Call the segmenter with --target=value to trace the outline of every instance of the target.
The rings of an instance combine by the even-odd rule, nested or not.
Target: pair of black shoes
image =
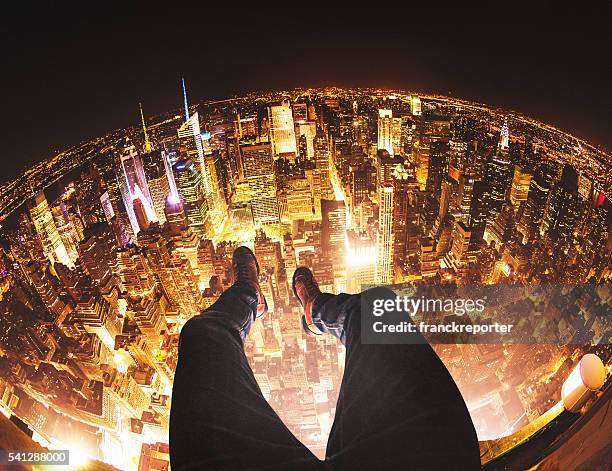
[[[256,291],[257,295],[257,305],[255,317],[259,317],[265,314],[268,310],[268,306],[264,295],[259,284],[260,269],[254,253],[248,247],[242,246],[236,249],[233,254],[232,263],[233,281],[235,283],[239,282],[247,285]],[[314,334],[320,334],[313,321],[312,316],[313,305],[317,296],[322,293],[311,271],[305,267],[298,267],[293,276],[292,285],[294,293],[304,309],[304,314],[302,317],[302,325],[304,329],[309,335]]]

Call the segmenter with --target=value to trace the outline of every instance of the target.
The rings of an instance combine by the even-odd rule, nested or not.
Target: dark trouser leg
[[[429,345],[370,345],[361,343],[361,296],[323,294],[315,302],[313,314],[317,327],[340,338],[346,345],[346,365],[334,422],[327,449],[327,456],[335,471],[362,469],[391,470],[404,469],[429,470],[480,469],[479,450],[476,434],[463,399],[447,369]]]
[[[173,470],[309,470],[320,469],[322,463],[294,437],[263,397],[244,352],[242,335],[251,324],[253,293],[245,293],[244,288],[234,287],[226,291],[210,309],[188,321],[181,332],[178,363],[174,382],[170,426],[171,465]]]

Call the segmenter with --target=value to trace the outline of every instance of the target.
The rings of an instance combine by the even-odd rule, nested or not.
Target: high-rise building
[[[431,192],[434,196],[439,197],[441,190],[441,186],[443,179],[448,171],[449,159],[449,153],[450,151],[448,142],[436,141],[431,144],[426,183],[426,191]]]
[[[188,225],[198,234],[206,234],[208,223],[208,208],[202,184],[202,178],[199,167],[191,160],[181,160],[174,165],[174,172],[178,190],[183,207],[188,219]]]
[[[468,268],[471,233],[470,229],[464,223],[455,221],[452,229],[451,238],[451,246],[449,251],[444,258],[444,266],[453,270],[457,280],[461,280],[466,273]]]
[[[183,160],[190,160],[199,166],[199,171],[201,175],[202,183],[206,196],[210,195],[213,191],[211,179],[206,166],[205,160],[198,113],[197,112],[192,115],[178,128],[179,148],[179,152]]]
[[[518,223],[517,229],[523,236],[524,242],[540,237],[540,227],[550,192],[553,186],[554,171],[549,162],[542,162],[536,169],[530,183],[527,199],[524,204],[524,208]]]
[[[60,299],[58,290],[53,282],[52,275],[49,269],[49,263],[45,261],[42,263],[35,261],[30,261],[24,267],[24,272],[28,280],[32,284],[39,295],[44,305],[52,314],[56,316],[56,323],[62,320],[61,318],[66,315],[63,313],[71,308],[66,306],[65,302]]]
[[[135,198],[133,201],[133,209],[140,231],[144,231],[148,230],[150,226],[150,222],[147,215],[144,205],[140,198]]]
[[[46,197],[42,191],[35,196],[29,212],[36,231],[42,244],[44,255],[54,264],[58,262],[70,267],[74,267],[74,264],[69,255],[56,226],[53,215],[50,209]]]
[[[53,207],[52,210],[54,221],[69,257],[74,264],[78,257],[77,248],[78,242],[81,240],[83,227],[81,220],[73,209],[63,201],[58,205]]]
[[[319,201],[322,199],[331,199],[333,196],[333,190],[331,182],[330,166],[332,165],[330,147],[326,134],[320,126],[316,133],[314,143],[315,173],[315,194],[318,194]]]
[[[173,197],[169,196],[166,201],[166,205],[164,211],[168,227],[171,234],[175,235],[180,233],[188,228],[188,223],[187,216],[185,212],[183,204],[180,199],[175,201]]]
[[[427,136],[422,136],[414,147],[412,158],[413,158],[416,166],[416,177],[421,189],[425,189],[427,184],[431,149],[431,138]]]
[[[246,178],[248,182],[251,195],[251,205],[254,223],[256,227],[260,227],[266,224],[275,224],[280,222],[279,208],[277,197],[277,190],[276,177],[274,171],[274,163],[272,153],[272,149],[270,144],[255,144],[249,145],[241,146],[241,153],[243,157]]]
[[[114,350],[114,343],[115,336],[121,332],[122,321],[118,316],[117,312],[106,299],[97,294],[91,293],[86,293],[76,304],[73,315],[75,319],[82,323],[87,332],[97,335],[105,346],[110,350]]]
[[[392,182],[394,172],[398,166],[404,169],[404,159],[398,155],[394,156],[390,154],[384,149],[378,149],[376,157],[377,183],[379,184]]]
[[[407,258],[406,251],[408,239],[409,215],[409,210],[415,209],[409,205],[409,200],[418,185],[414,176],[407,171],[403,164],[398,164],[394,169],[391,175],[391,180],[386,183],[392,183],[393,189],[393,234],[394,240],[393,259],[394,268],[401,274]]]
[[[392,110],[386,109],[379,109],[378,124],[378,142],[377,149],[384,149],[392,156],[400,153],[402,138],[402,117],[393,117],[393,113]]]
[[[500,133],[499,149],[503,151],[507,151],[509,148],[509,133],[508,122],[507,118],[505,118]]]
[[[128,140],[120,157],[122,172],[122,177],[120,180],[120,189],[123,200],[134,234],[138,234],[140,228],[134,210],[134,200],[139,199],[147,216],[148,221],[153,222],[157,222],[157,217],[153,208],[153,204],[141,157],[138,153],[135,146]]]
[[[169,165],[165,151],[161,148],[144,154],[142,158],[146,178],[148,183],[154,211],[160,224],[166,223],[164,211],[166,199],[171,192],[170,178],[174,178],[171,172],[168,174]],[[173,181],[174,187],[176,183]]]
[[[503,205],[506,200],[506,194],[512,182],[512,165],[510,157],[504,142],[505,138],[502,136],[496,152],[493,153],[487,162],[486,167],[486,171],[485,182],[488,188],[488,191],[486,196],[488,213],[487,219],[492,220],[500,213]]]
[[[307,220],[311,220],[315,217],[315,213],[313,203],[313,191],[310,183],[307,178],[291,178],[286,182],[286,186],[279,194],[279,205],[282,205],[281,214],[284,222],[291,223],[295,220],[302,219]],[[281,204],[281,198],[282,200],[284,204]]]
[[[379,212],[377,240],[378,254],[376,273],[376,283],[383,284],[390,284],[393,280],[394,239],[393,226],[394,194],[393,184],[389,183],[382,183],[379,188]]]
[[[102,222],[89,226],[85,229],[83,240],[79,243],[79,258],[83,268],[105,295],[106,287],[113,283],[115,277],[114,272],[118,271],[117,262],[117,243],[111,228],[106,222]]]
[[[148,344],[153,348],[159,348],[161,340],[161,332],[166,329],[166,324],[164,314],[161,310],[159,304],[149,296],[130,296],[127,301],[127,306],[126,315],[135,322]]]
[[[305,155],[306,159],[310,160],[314,159],[314,139],[316,135],[317,126],[315,122],[301,122],[298,126],[299,130],[300,138],[304,138],[305,146]]]
[[[333,258],[344,265],[345,259],[346,215],[346,207],[344,201],[326,200],[321,200],[322,215],[321,236],[321,241],[323,253]]]
[[[297,148],[292,107],[288,101],[284,101],[279,104],[273,105],[268,108],[268,117],[270,125],[270,133],[272,148],[272,153],[275,159],[282,154],[290,154],[297,155]]]
[[[517,164],[514,168],[514,174],[511,186],[510,195],[510,201],[517,211],[522,202],[526,201],[528,194],[531,181],[533,174],[532,169],[525,165]]]
[[[514,207],[510,204],[505,204],[500,213],[492,222],[488,223],[484,232],[483,238],[486,243],[489,244],[493,243],[496,249],[498,249],[504,244],[510,241],[512,237],[514,228]]]
[[[567,163],[563,169],[561,178],[555,185],[551,191],[547,206],[543,216],[541,227],[541,233],[546,234],[553,240],[557,240],[561,239],[566,242],[573,242],[574,234],[574,230],[581,214],[581,205],[578,190],[578,175],[575,169]]]
[[[321,202],[321,212],[322,216],[321,227],[321,246],[323,256],[332,262],[333,266],[333,277],[335,290],[338,292],[346,289],[346,229],[347,219],[346,206],[344,201],[329,200],[322,199]]]
[[[438,273],[440,267],[440,263],[438,258],[435,241],[431,238],[427,237],[420,240],[419,245],[418,256],[420,267],[420,275],[425,279],[433,277]]]
[[[375,284],[376,278],[376,272],[378,252],[376,244],[367,233],[359,233],[352,231],[347,231],[347,254],[346,258],[347,268],[347,286],[349,293],[358,293],[362,291],[362,286]]]
[[[420,116],[422,113],[421,101],[420,97],[414,95],[410,97],[410,102],[412,115],[416,116]]]

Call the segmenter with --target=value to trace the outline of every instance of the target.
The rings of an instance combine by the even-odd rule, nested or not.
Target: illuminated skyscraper
[[[53,215],[50,209],[46,197],[42,191],[35,196],[32,206],[30,208],[30,215],[36,231],[42,244],[44,254],[50,260],[52,264],[58,262],[72,268],[74,264],[70,258],[54,221]]]
[[[138,223],[140,231],[148,230],[150,226],[150,222],[147,215],[144,205],[139,197],[133,200],[133,206],[134,214]]]
[[[551,192],[546,209],[543,216],[541,228],[541,234],[547,234],[552,240],[557,240],[561,239],[566,242],[571,242],[574,238],[574,230],[581,215],[581,205],[578,190],[578,175],[575,169],[571,166],[566,164],[563,169],[561,179],[556,183]]]
[[[108,349],[112,351],[114,348],[114,337],[121,332],[122,322],[118,316],[116,311],[107,300],[98,294],[84,294],[82,298],[77,302],[73,315],[78,321],[82,323],[86,332],[96,334]]]
[[[202,298],[198,287],[199,278],[194,272],[188,259],[174,249],[173,243],[162,236],[161,232],[153,230],[141,233],[138,240],[139,245],[144,248],[148,266],[163,288],[163,293],[174,306],[178,307],[181,315],[185,318],[191,317],[199,312],[202,306]]]
[[[431,144],[430,151],[430,157],[428,163],[428,167],[426,183],[426,191],[431,192],[437,197],[440,195],[442,182],[448,171],[450,149],[448,143],[441,141],[436,141]]]
[[[122,172],[122,176],[120,179],[120,188],[123,200],[134,234],[138,234],[140,227],[134,211],[134,200],[139,199],[146,214],[149,222],[157,222],[157,217],[153,208],[153,204],[141,157],[132,143],[128,140],[120,157]]]
[[[208,175],[205,162],[198,114],[197,112],[192,115],[178,128],[179,148],[180,154],[183,160],[191,160],[199,165],[199,171],[202,176],[202,184],[207,196],[213,191],[209,175]]]
[[[401,273],[407,259],[406,253],[409,223],[412,219],[414,215],[409,215],[409,211],[415,213],[414,208],[409,204],[409,200],[412,194],[418,187],[416,180],[406,169],[403,164],[397,164],[391,174],[391,180],[387,182],[393,186],[393,222],[392,220],[394,242],[393,257],[393,264],[395,269],[399,269],[399,273]]]
[[[390,155],[394,155],[393,140],[393,121],[392,110],[384,109],[379,109],[378,124],[378,141],[377,148],[386,150]]]
[[[451,238],[451,248],[444,258],[444,266],[453,270],[458,280],[459,280],[464,276],[467,271],[469,260],[469,252],[471,236],[472,235],[470,230],[464,223],[455,221],[453,226]]]
[[[533,174],[531,169],[524,165],[517,164],[514,168],[514,173],[510,193],[510,201],[517,211],[522,202],[526,201],[528,194],[531,181]]]
[[[315,198],[324,199],[329,199],[333,198],[333,190],[331,182],[330,165],[332,165],[331,158],[331,153],[329,143],[326,134],[320,126],[315,134],[314,147],[315,167],[316,171],[314,175],[315,181]],[[315,201],[315,207],[321,204],[317,201]]]
[[[159,306],[150,296],[130,296],[127,301],[126,315],[136,323],[140,331],[152,348],[159,348],[161,340],[161,331],[166,329],[165,317]]]
[[[246,177],[248,182],[251,195],[251,205],[254,223],[256,227],[260,227],[266,224],[275,224],[280,222],[279,207],[276,193],[277,189],[272,152],[270,144],[256,144],[252,145],[246,145],[241,147],[241,153],[243,157]]]
[[[192,160],[181,160],[174,165],[174,169],[175,179],[182,204],[188,219],[188,225],[198,234],[203,235],[207,232],[208,218],[208,208],[202,183],[202,177],[199,169]]]
[[[431,149],[432,142],[430,137],[423,136],[415,146],[412,157],[414,160],[416,167],[416,177],[421,189],[425,189],[427,184]]]
[[[315,122],[303,122],[298,125],[299,128],[300,138],[304,138],[305,144],[305,157],[310,160],[314,159],[314,140],[316,133],[317,128]]]
[[[170,196],[166,199],[166,205],[164,210],[167,223],[170,230],[170,233],[175,235],[188,228],[188,222],[182,201],[180,199],[176,200]]]
[[[324,253],[340,263],[345,264],[346,215],[346,209],[344,201],[326,200],[321,200],[322,214],[321,237],[322,248]]]
[[[414,116],[419,116],[422,114],[421,101],[420,97],[414,95],[410,97],[411,111]]]
[[[523,235],[524,242],[540,237],[540,227],[550,192],[553,186],[554,171],[549,162],[542,162],[536,169],[530,183],[529,190],[520,219],[517,226],[518,231]]]
[[[503,125],[500,131],[500,135],[499,148],[503,151],[507,151],[509,148],[509,131],[507,118],[505,118],[504,121]]]
[[[63,200],[59,205],[53,207],[52,210],[54,221],[69,257],[74,264],[78,257],[77,249],[78,241],[81,239],[83,226],[80,220],[73,210],[72,211]]]
[[[349,293],[360,293],[363,285],[370,285],[375,283],[378,252],[375,242],[365,233],[357,233],[350,230],[347,234],[347,252],[346,256],[348,289]]]
[[[66,306],[65,302],[60,299],[58,289],[53,281],[48,262],[39,263],[31,260],[24,268],[24,273],[39,295],[45,306],[48,310],[56,316],[56,319],[60,319],[65,316],[65,312],[71,308]]]
[[[383,284],[390,284],[393,280],[394,237],[393,228],[394,194],[392,183],[383,183],[379,188],[379,213],[377,242],[378,250],[378,256],[376,274],[376,283]]]
[[[85,229],[84,238],[79,244],[79,259],[83,268],[95,283],[103,290],[114,277],[113,271],[117,271],[117,247],[115,238],[111,228],[106,222],[102,222],[89,226]]]
[[[495,248],[499,249],[504,244],[511,240],[514,228],[514,207],[510,204],[505,204],[500,213],[492,222],[488,223],[484,232],[483,239],[488,244],[494,243]]]
[[[315,215],[313,204],[313,193],[311,185],[307,178],[292,178],[287,181],[286,186],[279,194],[279,206],[281,206],[281,197],[284,204],[281,211],[281,215],[285,222],[290,223],[297,219],[312,220]]]
[[[148,183],[154,211],[158,220],[162,225],[166,220],[164,211],[166,199],[171,194],[171,187],[169,177],[173,180],[173,184],[175,185],[173,174],[168,174],[169,165],[165,151],[161,149],[157,149],[143,155],[144,170]]]
[[[281,154],[292,153],[297,156],[297,148],[292,108],[288,101],[283,101],[282,103],[268,107],[268,115],[270,126],[270,133],[272,148],[272,152],[275,159]]]
[[[347,218],[346,207],[344,201],[328,200],[321,200],[321,212],[322,216],[321,231],[321,245],[323,254],[326,259],[331,260],[333,267],[333,279],[335,291],[338,292],[345,291],[347,282],[346,263],[346,228]]]
[[[488,191],[486,196],[488,213],[487,218],[491,222],[501,211],[503,205],[506,200],[506,195],[512,181],[512,166],[510,157],[508,151],[508,145],[507,126],[505,126],[506,132],[502,128],[502,133],[497,151],[493,153],[487,162],[486,167],[486,171],[485,182],[488,188]]]
[[[102,207],[105,217],[106,222],[110,224],[114,217],[115,217],[115,213],[110,196],[108,191],[106,191],[100,195],[100,203]]]

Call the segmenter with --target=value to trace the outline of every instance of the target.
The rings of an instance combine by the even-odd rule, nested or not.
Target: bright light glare
[[[69,461],[71,467],[81,467],[86,465],[89,461],[89,459],[85,453],[81,450],[75,447],[69,447]]]

